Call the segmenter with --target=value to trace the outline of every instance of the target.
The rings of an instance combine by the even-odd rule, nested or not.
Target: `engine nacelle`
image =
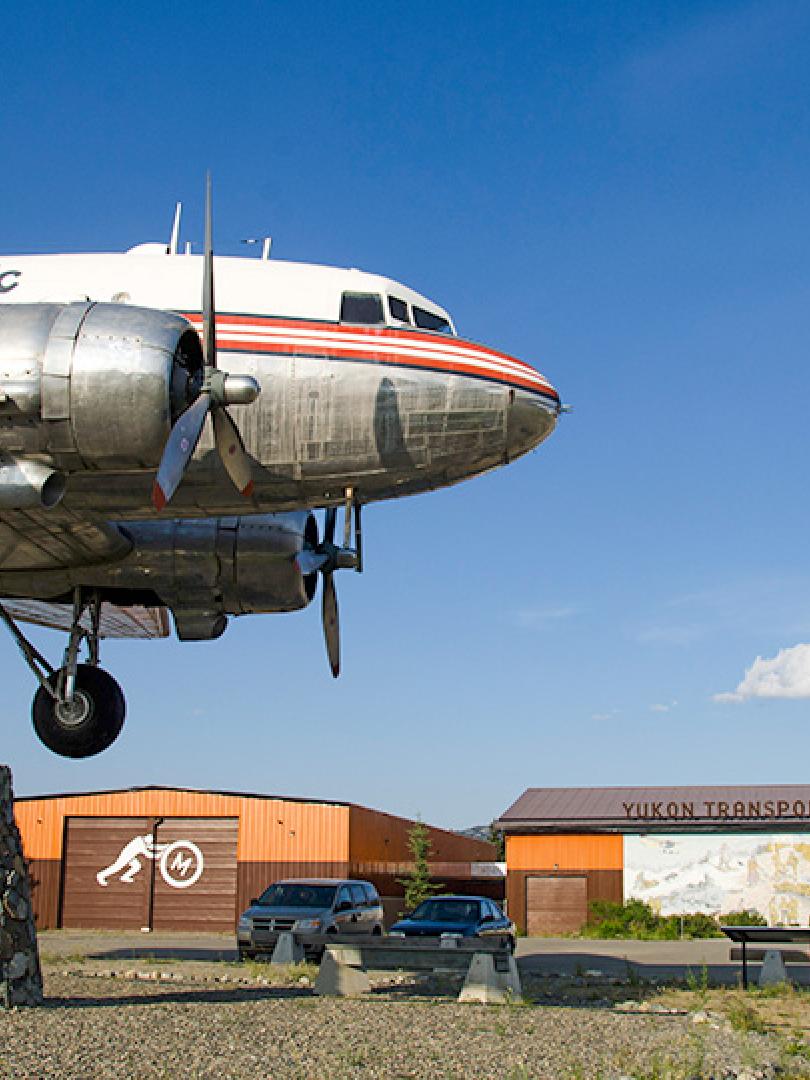
[[[195,397],[201,383],[203,359],[198,335],[186,318],[161,311],[118,304],[0,304],[0,416],[14,428],[30,429],[32,419],[38,419],[39,445],[25,447],[47,455],[60,469],[155,467],[159,462],[173,421]]]
[[[313,513],[296,512],[216,519],[130,523],[122,527],[133,543],[133,551],[119,564],[106,570],[105,583],[118,589],[150,587],[173,612],[178,636],[184,641],[216,638],[225,630],[227,615],[294,611],[305,607],[313,598],[317,584],[317,574],[302,575],[295,558],[305,549],[314,549],[318,542],[317,524]]]

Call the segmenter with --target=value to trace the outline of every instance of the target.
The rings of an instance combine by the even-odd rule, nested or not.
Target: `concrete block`
[[[334,953],[331,948],[327,948],[324,953],[317,978],[313,987],[315,993],[322,996],[357,997],[369,992],[371,987],[367,973],[362,969],[340,962],[338,949]]]
[[[513,956],[499,957],[499,961],[507,967],[505,971],[497,970],[493,953],[475,953],[472,958],[464,984],[458,998],[459,1002],[475,1002],[487,1004],[505,1004],[522,1000],[522,990],[517,966]]]
[[[759,987],[782,984],[788,981],[787,974],[781,951],[776,949],[770,949],[766,951],[760,972]]]
[[[282,932],[277,941],[271,957],[271,964],[278,964],[289,965],[302,963],[304,959],[304,949],[291,932]]]

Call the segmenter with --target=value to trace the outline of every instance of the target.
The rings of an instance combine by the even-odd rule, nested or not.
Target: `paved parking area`
[[[730,959],[731,943],[724,938],[688,941],[658,941],[521,938],[518,942],[517,956],[521,970],[534,973],[578,975],[591,970],[626,978],[631,971],[634,977],[664,981],[683,980],[689,971],[701,975],[705,965],[711,983],[735,985],[739,980],[740,964]],[[225,934],[54,930],[39,933],[40,952],[45,961],[81,956],[104,961],[145,958],[188,960],[202,962],[236,961],[235,937]],[[788,964],[789,977],[796,983],[810,986],[810,964]],[[749,965],[752,981],[758,976],[758,963]]]

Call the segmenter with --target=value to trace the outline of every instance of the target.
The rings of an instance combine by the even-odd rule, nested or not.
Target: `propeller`
[[[334,570],[337,566],[336,559],[330,558],[328,564],[322,570],[323,578],[322,601],[322,623],[328,659],[333,677],[338,678],[340,671],[340,647],[339,614],[336,590],[334,583]],[[326,511],[324,535],[324,545],[333,548],[337,511],[335,507],[329,507]]]
[[[356,549],[349,547],[349,532],[348,507],[344,547],[335,545],[337,507],[328,507],[325,512],[324,532],[322,541],[314,548],[306,548],[297,555],[296,562],[300,572],[305,576],[320,572],[323,578],[322,601],[322,622],[328,660],[334,678],[340,675],[340,638],[338,602],[333,573],[339,569],[361,569],[361,554],[360,545],[361,537],[359,504],[355,504],[354,514]]]
[[[173,496],[183,477],[200,438],[207,415],[211,414],[215,445],[225,469],[236,488],[247,498],[253,493],[250,462],[238,430],[226,407],[232,404],[250,404],[259,396],[260,386],[253,377],[242,375],[228,375],[219,370],[216,363],[216,321],[214,299],[212,226],[212,187],[210,172],[206,179],[204,275],[202,296],[204,365],[202,386],[197,397],[179,417],[172,428],[165,446],[152,490],[152,502],[157,510],[162,510]]]

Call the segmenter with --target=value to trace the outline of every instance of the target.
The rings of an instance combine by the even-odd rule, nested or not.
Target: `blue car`
[[[516,932],[514,924],[504,914],[496,903],[486,897],[449,895],[433,897],[422,902],[411,914],[395,923],[390,930],[390,934],[398,936],[439,936],[443,934],[456,934],[464,937],[487,936],[497,935],[503,937],[509,950],[514,952]]]

